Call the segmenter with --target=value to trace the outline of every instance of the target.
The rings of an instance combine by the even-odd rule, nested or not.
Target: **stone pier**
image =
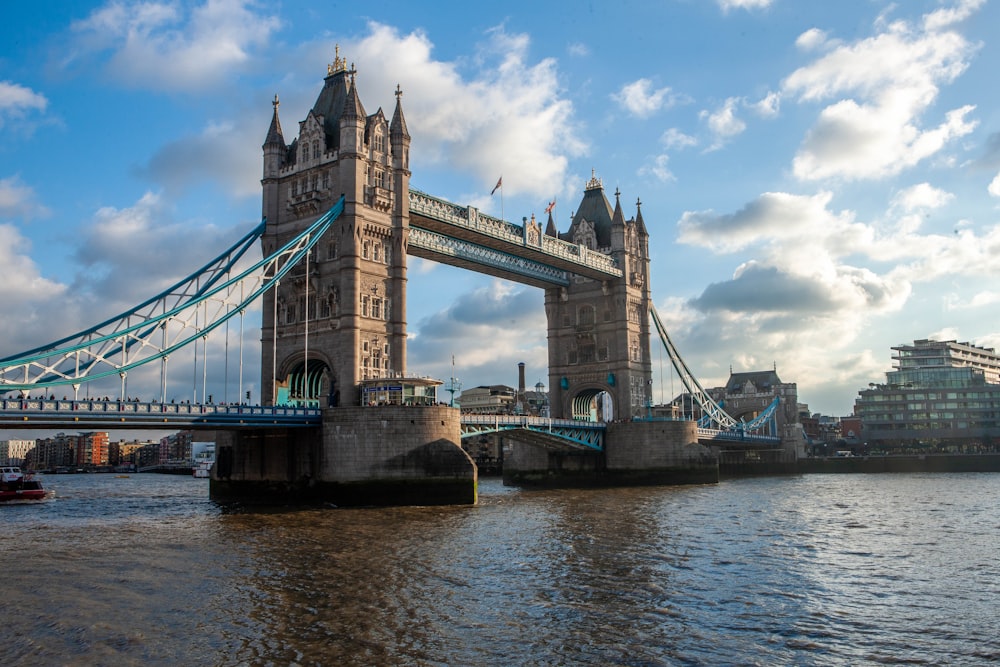
[[[708,448],[698,443],[696,423],[688,421],[633,421],[608,424],[604,451],[556,450],[539,444],[507,439],[504,448],[503,478],[505,485],[555,487],[659,485],[718,483],[719,479],[718,459]]]
[[[477,500],[477,472],[474,462],[460,447],[460,412],[447,406],[379,406],[324,409],[322,427],[307,429],[254,429],[220,432],[216,448],[216,462],[209,491],[213,500],[254,504],[297,503],[330,503],[338,506],[475,504]]]

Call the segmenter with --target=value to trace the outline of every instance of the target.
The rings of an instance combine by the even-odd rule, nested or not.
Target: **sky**
[[[683,359],[705,387],[724,385],[730,372],[775,369],[815,414],[849,415],[858,392],[892,369],[891,347],[925,337],[999,347],[1000,272],[1000,38],[997,0],[838,0],[678,0],[599,2],[420,3],[390,0],[373,4],[293,1],[73,2],[68,0],[7,6],[0,51],[0,356],[8,356],[79,331],[139,303],[203,265],[261,221],[262,151],[276,94],[288,142],[318,95],[336,50],[358,69],[357,87],[366,111],[392,113],[398,83],[411,140],[411,187],[515,221],[537,215],[554,199],[556,226],[565,233],[592,173],[603,181],[609,200],[618,188],[626,218],[634,216],[638,199],[649,235],[654,303]],[[517,363],[525,362],[527,384],[548,383],[543,291],[410,257],[408,294],[409,372],[464,383],[517,385]],[[237,329],[211,339],[207,390],[217,401],[260,396],[259,310],[246,316],[243,361],[235,358]],[[170,360],[169,398],[198,398],[205,390],[191,359]],[[662,347],[653,340],[654,402],[665,401],[684,390]],[[129,374],[128,395],[159,398],[159,368]],[[114,383],[86,391],[114,395],[121,389]]]

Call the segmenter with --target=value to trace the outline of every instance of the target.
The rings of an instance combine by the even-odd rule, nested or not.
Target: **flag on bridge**
[[[546,215],[547,214],[551,213],[555,206],[556,202],[555,197],[549,204],[545,210]]]
[[[496,191],[496,190],[502,187],[502,175],[498,180],[494,188],[493,188],[491,192],[491,197]]]

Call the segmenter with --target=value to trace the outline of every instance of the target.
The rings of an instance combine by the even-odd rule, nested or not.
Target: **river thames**
[[[375,509],[306,509],[250,513],[225,511],[209,500],[207,480],[161,475],[49,475],[43,479],[56,498],[42,503],[0,507],[4,611],[0,629],[4,665],[747,665],[984,664],[1000,659],[995,613],[1000,607],[1000,474],[815,475],[726,481],[717,485],[574,491],[525,491],[482,480],[479,506]]]

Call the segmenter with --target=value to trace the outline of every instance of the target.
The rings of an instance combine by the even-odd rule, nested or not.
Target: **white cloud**
[[[4,126],[5,118],[19,118],[29,111],[39,111],[44,112],[49,102],[45,96],[19,84],[8,81],[0,81],[0,127]]]
[[[994,197],[1000,197],[1000,173],[998,173],[993,179],[988,186],[987,190],[990,195]]]
[[[780,110],[780,104],[781,98],[780,93],[771,91],[760,101],[747,105],[762,117],[767,118],[771,118],[777,116]]]
[[[590,49],[586,44],[577,42],[577,43],[570,44],[567,48],[567,52],[572,56],[581,57],[586,56],[590,54]]]
[[[67,287],[42,275],[37,265],[30,257],[31,243],[23,237],[15,226],[8,224],[0,224],[0,266],[4,266],[4,276],[0,284],[0,306],[5,314],[0,320],[0,355],[6,356],[35,346],[49,338],[39,338],[56,323],[62,322],[64,318],[71,318],[74,309],[66,305]]]
[[[661,143],[668,149],[681,149],[697,145],[697,140],[693,137],[684,133],[676,128],[670,128],[661,135]]]
[[[671,94],[671,89],[666,87],[653,90],[651,80],[642,78],[631,83],[623,85],[619,92],[612,96],[620,105],[633,115],[641,118],[645,118],[664,108],[674,105],[675,99]]]
[[[23,184],[17,176],[0,179],[0,219],[20,218],[29,219],[48,216],[50,211],[38,202],[33,189]]]
[[[487,193],[501,173],[508,194],[526,193],[544,197],[563,190],[570,156],[582,155],[586,147],[575,124],[573,103],[561,93],[556,61],[548,58],[534,64],[526,61],[530,44],[526,35],[509,35],[499,28],[492,29],[481,46],[484,65],[477,76],[465,80],[454,63],[432,59],[432,44],[425,34],[416,31],[402,36],[394,27],[371,23],[368,36],[348,47],[359,62],[379,64],[359,74],[358,85],[364,102],[366,90],[391,91],[400,83],[404,92],[403,104],[410,133],[420,142],[419,156],[431,164],[442,164],[476,175]]]
[[[819,49],[828,43],[828,37],[825,31],[815,28],[811,28],[803,33],[797,38],[795,43],[798,48],[805,51],[810,51]]]
[[[955,7],[943,8],[931,12],[924,16],[924,26],[926,30],[933,31],[948,27],[956,23],[964,20],[968,18],[985,3],[985,0],[960,0]]]
[[[935,209],[943,206],[955,198],[953,194],[932,186],[928,183],[924,182],[902,190],[893,197],[892,208],[901,210],[905,212],[910,212],[920,209]]]
[[[773,0],[716,0],[725,13],[733,9],[744,9],[748,10],[757,9],[765,9],[771,5]]]
[[[937,98],[940,86],[954,81],[967,67],[976,48],[957,33],[939,29],[952,23],[942,19],[930,20],[928,14],[924,30],[914,28],[904,21],[889,22],[878,35],[849,44],[840,44],[812,63],[795,71],[784,82],[782,90],[804,102],[836,100],[822,110],[817,123],[807,135],[794,160],[794,173],[801,180],[813,180],[829,178],[872,179],[896,174],[937,153],[953,139],[969,134],[978,123],[968,118],[974,107],[969,105],[947,111],[944,120],[929,129],[922,128],[921,118]],[[978,6],[977,1],[962,5],[962,15],[966,16]]]
[[[729,97],[720,108],[713,112],[703,110],[699,115],[707,124],[714,137],[713,143],[707,150],[715,150],[724,145],[727,141],[743,132],[746,128],[746,123],[736,116],[736,108],[740,101],[738,97]]]
[[[670,156],[666,154],[662,154],[655,157],[652,164],[644,166],[639,170],[639,174],[645,176],[651,176],[664,183],[677,180],[675,176],[668,166]]]
[[[249,66],[253,57],[252,49],[266,46],[271,35],[280,25],[278,18],[255,12],[254,3],[244,0],[209,0],[185,13],[179,4],[150,2],[135,4],[112,0],[72,26],[77,35],[78,49],[82,54],[110,52],[108,68],[115,76],[132,85],[159,89],[194,90],[209,88],[227,80],[233,73]]]

